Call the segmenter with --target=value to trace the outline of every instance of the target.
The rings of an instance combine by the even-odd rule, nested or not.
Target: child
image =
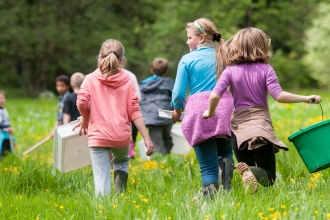
[[[110,173],[111,166],[110,155],[112,152],[113,158],[114,178],[115,190],[117,194],[126,189],[128,177],[128,168],[129,160],[128,153],[131,134],[130,121],[134,123],[143,137],[147,150],[146,154],[151,155],[155,149],[146,129],[140,109],[137,91],[134,86],[134,82],[120,67],[121,62],[123,62],[125,52],[122,44],[118,41],[110,38],[103,43],[99,54],[98,63],[98,68],[93,72],[86,76],[77,97],[77,107],[82,116],[78,118],[79,124],[73,128],[79,127],[79,133],[87,134],[88,127],[88,138],[93,170],[95,187],[96,194],[104,195],[110,193],[111,186]]]
[[[56,85],[56,89],[59,94],[58,109],[57,119],[55,125],[53,129],[50,133],[49,135],[52,139],[54,136],[54,134],[56,127],[63,124],[63,112],[64,102],[66,98],[69,94],[70,84],[70,80],[68,76],[64,75],[60,75],[55,79]]]
[[[212,21],[206,18],[201,18],[196,20],[192,23],[188,23],[186,27],[187,35],[187,43],[191,52],[183,56],[179,63],[177,74],[173,91],[171,105],[175,108],[172,117],[175,121],[180,121],[181,112],[185,102],[185,116],[182,122],[182,130],[189,144],[193,146],[199,163],[202,176],[202,189],[194,199],[196,199],[200,196],[213,197],[219,187],[219,179],[222,186],[225,190],[229,191],[234,167],[232,156],[232,149],[230,139],[230,118],[233,108],[233,101],[231,95],[227,92],[223,101],[218,110],[222,112],[218,118],[206,121],[202,119],[202,115],[207,106],[209,95],[216,83],[216,70],[217,66],[222,66],[222,62],[216,63],[216,41],[221,45],[224,43],[221,37]],[[189,86],[189,97],[185,100],[186,90]]]
[[[130,146],[129,153],[130,158],[134,158],[134,157],[136,153],[134,149],[135,144],[138,131],[134,123],[131,123],[132,134],[132,138],[130,142]],[[125,70],[125,65],[127,60],[124,56],[123,63],[121,66],[123,71],[130,76],[134,83],[134,85],[138,93],[138,98],[140,102],[141,99],[141,93],[140,93],[138,81],[135,75],[135,74],[130,71],[126,69]]]
[[[8,134],[11,135],[13,135],[13,130],[10,123],[9,119],[9,115],[8,112],[5,107],[6,97],[5,99],[5,94],[4,92],[0,90],[0,131],[1,133],[3,132],[6,134],[1,134],[1,137],[2,139],[0,145],[1,143],[0,150],[0,157],[5,156],[6,152],[12,152],[14,146],[10,146],[14,143],[11,143],[10,138],[10,136],[8,139]]]
[[[173,143],[171,135],[171,130],[173,123],[172,119],[163,118],[159,117],[158,109],[173,110],[170,104],[172,95],[172,90],[174,85],[174,81],[170,78],[166,76],[168,72],[168,61],[163,58],[155,58],[152,63],[151,72],[152,76],[149,77],[143,80],[140,85],[141,97],[141,110],[145,123],[149,128],[149,134],[152,141],[155,147],[155,151],[164,155],[169,154],[173,146]]]
[[[216,114],[214,111],[220,99],[229,85],[233,94],[235,109],[231,118],[232,142],[234,152],[238,162],[236,167],[243,180],[246,189],[253,193],[257,191],[258,182],[264,186],[270,186],[274,184],[276,177],[276,169],[275,154],[279,149],[288,150],[284,143],[275,136],[267,101],[267,91],[278,102],[286,103],[307,102],[315,98],[315,103],[321,102],[321,97],[316,95],[304,96],[293,94],[283,91],[277,80],[276,74],[271,66],[267,64],[271,56],[270,49],[270,38],[262,31],[258,29],[250,27],[240,31],[225,43],[224,48],[219,48],[222,52],[223,58],[219,57],[220,59],[224,59],[227,67],[224,71],[218,69],[221,76],[209,98],[209,108],[203,113],[203,118],[211,118]]]
[[[63,116],[63,124],[65,124],[75,120],[80,116],[80,114],[78,110],[76,105],[77,95],[80,89],[80,87],[84,79],[85,75],[79,72],[77,72],[73,74],[70,79],[70,84],[73,91],[73,93],[68,94],[64,102],[64,106],[63,111],[64,115]]]

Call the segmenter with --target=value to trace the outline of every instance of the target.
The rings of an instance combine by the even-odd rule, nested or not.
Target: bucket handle
[[[304,115],[303,120],[300,126],[300,130],[304,129],[303,128],[302,129],[303,125],[307,111],[311,103],[315,102],[315,99],[311,99],[308,105]],[[322,122],[324,120],[323,115],[323,111],[321,103],[319,103],[321,108],[322,116]]]

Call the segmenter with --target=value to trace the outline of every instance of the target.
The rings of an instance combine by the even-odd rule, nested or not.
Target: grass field
[[[6,104],[15,133],[17,149],[14,155],[10,155],[0,161],[0,219],[145,219],[160,219],[165,220],[188,219],[306,219],[330,219],[330,169],[313,174],[309,173],[292,143],[287,140],[289,136],[298,131],[307,106],[305,103],[293,104],[279,104],[269,99],[270,107],[276,134],[291,149],[287,152],[281,152],[277,154],[277,179],[275,185],[270,188],[259,187],[259,191],[253,195],[246,194],[240,176],[235,171],[231,192],[221,192],[212,200],[201,200],[193,201],[192,198],[201,186],[201,180],[198,162],[193,151],[187,155],[177,155],[173,154],[164,157],[157,154],[153,160],[143,161],[137,157],[130,163],[130,173],[127,192],[117,196],[112,193],[109,197],[99,198],[94,196],[93,176],[90,166],[66,173],[61,173],[52,166],[53,141],[50,141],[26,156],[22,157],[23,152],[48,135],[55,122],[57,103],[56,99],[8,99]],[[304,126],[308,126],[321,121],[321,111],[319,105],[311,105],[306,115]],[[304,91],[303,94],[316,93],[321,93],[323,100],[322,105],[325,119],[330,118],[330,92]],[[330,145],[328,152],[323,152],[330,155]]]

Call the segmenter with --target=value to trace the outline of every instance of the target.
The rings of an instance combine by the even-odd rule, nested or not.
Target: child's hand
[[[89,118],[88,118],[81,116],[77,118],[78,122],[78,124],[72,129],[73,131],[78,127],[80,128],[79,133],[80,137],[82,135],[82,131],[86,136],[87,134],[88,125],[89,121]]]
[[[172,119],[175,121],[180,122],[183,120],[180,119],[182,112],[181,110],[174,109],[173,113],[172,114]]]
[[[320,96],[316,95],[310,95],[312,96],[307,96],[308,100],[306,102],[308,103],[312,100],[314,100],[314,102],[311,102],[317,104],[321,102],[322,100],[322,98]]]
[[[145,145],[147,149],[146,155],[149,156],[151,156],[154,152],[154,147],[152,141],[149,139],[144,139]]]
[[[204,111],[203,115],[203,119],[207,119],[212,117],[215,116],[215,112],[211,113],[210,113],[209,109],[208,109]]]
[[[13,135],[13,131],[12,127],[9,127],[5,130],[7,131],[9,135]]]

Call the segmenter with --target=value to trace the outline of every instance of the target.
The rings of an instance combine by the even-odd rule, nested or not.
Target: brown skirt
[[[245,108],[233,112],[231,119],[231,130],[235,135],[237,139],[237,143],[238,149],[242,150],[248,147],[248,150],[253,150],[270,143],[274,144],[275,152],[279,152],[279,149],[288,150],[287,146],[275,136],[271,118],[268,107],[263,106],[255,106],[251,107]]]

